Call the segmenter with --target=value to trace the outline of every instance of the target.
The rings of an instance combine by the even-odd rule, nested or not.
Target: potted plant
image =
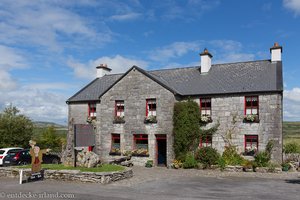
[[[286,171],[285,172],[289,171],[290,167],[290,164],[288,163],[283,163],[282,166],[282,171]]]
[[[153,160],[147,160],[146,165],[145,163],[145,167],[149,168],[153,167]]]
[[[157,123],[157,119],[156,116],[152,115],[148,115],[150,116],[146,116],[144,120],[144,123]]]

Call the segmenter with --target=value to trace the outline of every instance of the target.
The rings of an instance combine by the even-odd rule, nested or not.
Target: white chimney
[[[271,62],[275,62],[283,60],[281,58],[282,50],[282,46],[278,46],[280,45],[276,42],[275,42],[273,47],[270,48],[271,58]]]
[[[201,62],[201,73],[205,73],[209,72],[209,71],[211,67],[211,59],[213,56],[209,53],[207,49],[205,48],[203,52],[201,54],[200,52]]]
[[[100,78],[107,74],[109,74],[112,69],[108,68],[107,65],[108,64],[100,64],[100,65],[96,67],[97,71],[97,78]]]

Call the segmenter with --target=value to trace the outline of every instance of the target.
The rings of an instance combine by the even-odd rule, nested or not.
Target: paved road
[[[155,174],[155,170],[164,172],[164,170],[155,169],[153,170],[136,170],[137,174],[135,178],[117,183],[107,185],[103,185],[87,183],[62,182],[47,180],[19,185],[17,179],[3,178],[0,179],[0,199],[19,199],[21,198],[8,198],[14,195],[26,195],[23,199],[34,199],[33,195],[29,198],[29,195],[38,194],[47,195],[52,194],[52,195],[70,194],[74,195],[74,199],[88,200],[92,199],[125,200],[134,199],[138,200],[159,199],[157,200],[202,199],[253,199],[292,200],[300,198],[300,180],[299,173],[287,178],[266,177],[262,178],[256,177],[222,175],[214,176],[204,176],[197,174],[196,177],[190,175],[193,171],[183,175],[179,174],[184,171],[165,170],[168,174],[156,177],[150,174]],[[169,176],[172,172],[175,176]],[[59,198],[63,200],[68,198]],[[142,177],[143,173],[146,178]]]

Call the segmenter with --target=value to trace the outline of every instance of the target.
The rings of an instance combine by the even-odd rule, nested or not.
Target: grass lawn
[[[125,169],[123,166],[115,165],[113,165],[105,164],[100,167],[93,168],[77,167],[68,167],[61,164],[42,164],[42,169],[57,170],[79,170],[83,172],[108,172],[117,171],[121,171]],[[31,168],[31,165],[25,165],[23,166],[17,166],[17,168]]]

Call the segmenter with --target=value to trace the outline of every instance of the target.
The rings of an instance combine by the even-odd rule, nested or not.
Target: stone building
[[[201,66],[146,71],[136,66],[131,67],[125,74],[110,74],[111,70],[105,65],[97,66],[97,78],[73,96],[67,100],[69,111],[69,122],[68,143],[66,153],[66,160],[72,161],[74,157],[74,125],[92,123],[94,127],[94,133],[95,139],[91,149],[105,159],[120,155],[132,154],[132,159],[136,165],[144,165],[147,160],[153,160],[155,165],[169,165],[174,158],[173,147],[173,108],[175,102],[191,98],[198,102],[202,117],[207,129],[218,122],[220,125],[216,134],[208,136],[200,141],[199,147],[212,146],[222,153],[228,142],[237,146],[239,152],[247,156],[252,156],[254,152],[264,150],[268,141],[273,140],[274,146],[272,160],[282,163],[282,96],[283,90],[282,63],[281,59],[282,47],[276,43],[270,49],[271,59],[254,61],[219,64],[211,64],[212,56],[206,49],[200,54],[201,60]],[[225,140],[226,134],[230,134],[230,141]]]

